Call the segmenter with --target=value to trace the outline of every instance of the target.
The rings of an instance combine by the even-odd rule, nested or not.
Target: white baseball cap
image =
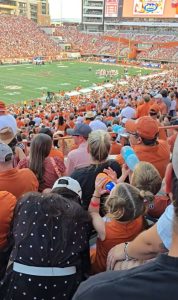
[[[79,183],[79,182],[74,179],[70,177],[65,176],[63,177],[59,177],[61,178],[57,179],[52,188],[52,190],[56,188],[59,188],[64,187],[76,193],[80,198],[80,200],[82,196],[82,192],[81,187]]]

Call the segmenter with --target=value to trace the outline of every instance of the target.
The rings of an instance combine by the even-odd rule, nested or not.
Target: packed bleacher
[[[53,35],[63,37],[63,41],[71,44],[73,50],[80,50],[81,54],[84,55],[92,54],[93,55],[107,55],[116,56],[119,50],[121,56],[127,56],[130,50],[128,45],[122,43],[121,41],[115,42],[104,39],[102,34],[92,34],[81,32],[74,26],[61,26],[55,28]],[[177,36],[173,35],[146,34],[128,33],[121,33],[118,31],[109,31],[107,34],[107,31],[104,35],[112,36],[118,38],[124,38],[129,39],[132,41],[136,41],[139,43],[153,43],[157,42],[164,43],[168,42],[177,41]],[[155,45],[152,50],[141,51],[136,58],[141,59],[167,60],[168,61],[177,57],[178,53],[178,47],[170,48],[161,48]]]
[[[176,58],[178,54],[178,47],[172,48],[163,48],[161,49],[157,47],[152,47],[154,48],[148,51],[142,51],[139,55],[138,53],[138,58],[146,58],[152,60],[159,60],[161,56],[162,61],[163,60],[167,60],[170,56],[172,60],[176,60]]]
[[[0,50],[0,54],[1,60],[9,58],[25,58],[37,56],[54,56],[59,53],[60,49],[42,30],[38,28],[36,24],[30,20],[24,17],[11,15],[0,15],[0,43],[1,45]]]
[[[0,37],[0,41],[3,46],[0,50],[1,61],[5,59],[33,58],[35,56],[40,56],[55,57],[60,53],[61,49],[53,40],[50,36],[49,36],[33,22],[24,17],[4,15],[0,15],[0,22],[1,26]],[[119,50],[120,55],[124,57],[129,55],[130,50],[129,45],[123,44],[121,41],[115,42],[103,39],[103,34],[92,34],[81,32],[74,26],[60,26],[54,28],[53,36],[61,36],[64,43],[71,44],[71,49],[74,50],[80,51],[81,55],[105,55],[116,56]],[[162,42],[168,42],[177,41],[177,37],[174,35],[165,35],[129,33],[121,33],[118,31],[114,30],[104,34],[118,38],[125,38],[133,41],[149,43]],[[178,52],[177,47],[171,48],[160,48],[155,45],[152,50],[142,51],[138,55],[138,59],[168,60],[173,59],[172,60],[176,59]]]

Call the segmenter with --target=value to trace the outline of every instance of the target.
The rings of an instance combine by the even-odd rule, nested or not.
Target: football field
[[[13,103],[17,103],[28,100],[42,97],[42,96],[46,95],[47,91],[53,92],[57,92],[62,90],[69,91],[74,90],[77,86],[84,87],[89,87],[96,83],[100,82],[100,83],[104,82],[105,78],[96,76],[96,72],[98,69],[113,70],[118,70],[118,76],[112,78],[116,80],[120,78],[124,75],[124,67],[115,65],[95,64],[89,63],[71,62],[60,62],[38,66],[30,64],[20,65],[4,65],[0,66],[0,99],[4,101],[8,104]],[[128,70],[128,75],[132,76],[140,74],[142,75],[149,74],[153,72],[153,70],[147,70],[139,68],[129,67]]]

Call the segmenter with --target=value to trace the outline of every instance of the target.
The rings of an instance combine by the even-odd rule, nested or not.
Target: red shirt
[[[65,171],[65,166],[63,161],[57,157],[52,157],[54,158],[48,157],[44,159],[44,169],[43,182],[39,184],[39,192],[41,192],[45,189],[48,188],[52,188],[56,180],[61,176],[62,176]],[[18,165],[18,168],[22,169],[24,168],[28,168],[29,166],[29,158],[25,158],[25,159],[20,161]],[[52,161],[53,158],[55,165],[55,169],[52,162]]]

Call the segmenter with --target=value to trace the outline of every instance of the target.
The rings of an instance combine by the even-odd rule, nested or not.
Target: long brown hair
[[[44,182],[43,181],[44,169],[44,162],[45,158],[49,155],[52,145],[52,139],[47,135],[42,133],[35,136],[32,141],[30,149],[30,154],[29,167],[35,174],[36,175],[39,182],[40,183]]]

